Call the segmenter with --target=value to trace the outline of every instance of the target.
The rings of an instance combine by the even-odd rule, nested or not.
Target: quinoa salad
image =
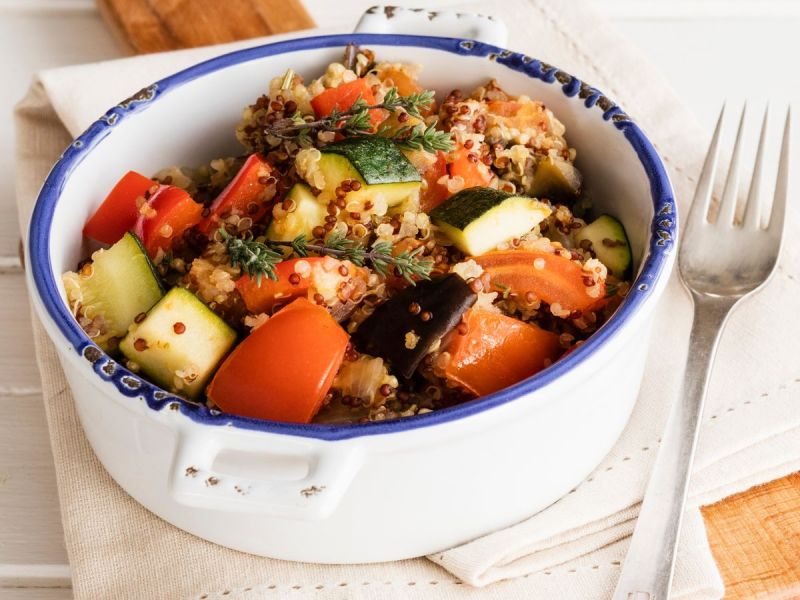
[[[440,97],[420,83],[423,66],[382,61],[368,49],[347,45],[342,58],[312,80],[290,69],[265,76],[265,92],[244,109],[235,134],[243,149],[240,156],[214,158],[204,165],[170,166],[148,176],[132,171],[123,175],[87,222],[82,232],[93,253],[61,277],[71,312],[91,340],[123,365],[172,393],[230,414],[295,423],[362,423],[422,414],[488,395],[536,374],[576,349],[613,314],[630,288],[631,250],[622,224],[614,215],[595,214],[564,125],[543,103],[491,80],[474,90],[453,90]]]

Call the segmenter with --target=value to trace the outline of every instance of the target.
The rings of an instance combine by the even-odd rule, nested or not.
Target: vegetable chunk
[[[432,221],[440,227],[459,249],[470,255],[479,255],[495,248],[502,242],[529,232],[552,212],[549,206],[535,199],[516,195],[489,188],[475,187],[460,191],[438,206],[431,213]]]
[[[342,362],[349,337],[324,308],[316,305],[303,298],[298,298],[252,332],[234,351],[220,368],[207,390],[208,397],[224,411],[249,417],[297,423],[308,423],[318,411]]]
[[[156,304],[142,321],[133,325],[120,344],[120,349],[127,358],[137,364],[142,371],[162,387],[175,393],[194,399],[201,395],[206,383],[236,340],[236,333],[218,316],[191,292],[184,288],[174,287]]]
[[[487,395],[514,384],[539,372],[559,357],[561,350],[558,336],[531,324],[497,313],[479,310],[470,310],[465,319],[467,330],[466,334],[456,333],[448,349],[451,357],[446,369],[447,379],[479,396]]]
[[[359,350],[385,359],[406,378],[412,375],[423,358],[440,339],[457,325],[462,315],[476,301],[476,295],[459,275],[451,274],[419,283],[403,290],[380,306],[359,328],[353,336],[353,340]]]

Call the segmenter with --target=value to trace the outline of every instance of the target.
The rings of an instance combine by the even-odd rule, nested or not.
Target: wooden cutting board
[[[712,551],[726,585],[726,600],[741,600],[758,598],[787,600],[800,598],[800,474],[797,473],[727,498],[702,510]]]
[[[99,10],[126,51],[132,53],[140,54],[222,43],[315,27],[315,23],[299,0],[96,0]]]
[[[800,599],[800,474],[795,474],[723,500],[702,510],[712,550],[726,585],[726,600],[741,600],[759,598],[778,600]],[[314,22],[299,0],[96,0],[98,7],[126,51],[134,53],[146,53],[213,44],[315,27]]]

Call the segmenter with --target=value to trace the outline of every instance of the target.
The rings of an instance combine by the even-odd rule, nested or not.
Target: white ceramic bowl
[[[608,452],[626,424],[640,385],[654,308],[670,273],[677,226],[672,191],[662,163],[647,138],[619,107],[597,90],[558,69],[531,58],[471,40],[434,37],[351,34],[281,42],[221,56],[165,79],[108,111],[67,149],[44,184],[33,214],[27,246],[27,279],[37,311],[55,346],[70,385],[86,435],[105,468],[128,493],[153,512],[182,529],[231,548],[283,559],[341,563],[391,560],[432,553],[509,525],[547,506],[580,482]],[[350,41],[372,48],[381,59],[423,63],[422,84],[444,94],[455,87],[468,90],[494,76],[506,90],[543,100],[563,122],[599,211],[608,211],[622,220],[632,243],[638,275],[631,292],[613,318],[575,352],[539,374],[508,389],[453,408],[397,421],[345,426],[291,425],[220,414],[171,395],[124,369],[93,345],[69,314],[59,276],[86,255],[80,229],[119,177],[130,168],[147,174],[169,164],[196,164],[239,151],[233,132],[242,108],[264,91],[270,78],[290,67],[310,78],[341,57],[343,46]]]

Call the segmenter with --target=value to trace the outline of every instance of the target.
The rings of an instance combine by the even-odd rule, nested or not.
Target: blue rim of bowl
[[[444,424],[477,414],[524,397],[566,375],[600,348],[642,307],[660,278],[668,276],[671,255],[677,236],[677,213],[672,190],[665,168],[654,147],[641,130],[620,107],[601,92],[558,68],[528,56],[472,40],[450,38],[388,34],[342,34],[294,39],[237,51],[202,62],[159,81],[112,108],[74,140],[51,170],[35,204],[29,229],[28,252],[32,277],[45,310],[74,349],[91,363],[94,371],[102,380],[113,383],[124,396],[142,398],[152,410],[160,411],[166,408],[180,412],[199,424],[234,426],[238,428],[331,441],[393,433]],[[560,86],[566,97],[578,97],[586,108],[601,111],[603,119],[622,133],[636,153],[649,180],[654,208],[649,245],[644,262],[630,292],[615,314],[574,352],[533,377],[493,394],[452,407],[425,414],[388,421],[343,425],[292,424],[241,417],[220,412],[169,393],[128,370],[101,351],[84,333],[65,305],[50,266],[50,231],[55,207],[65,183],[76,166],[123,120],[148,107],[157,98],[192,80],[233,65],[285,53],[343,46],[349,42],[365,45],[410,46],[437,50],[459,55],[486,58],[546,83]]]

